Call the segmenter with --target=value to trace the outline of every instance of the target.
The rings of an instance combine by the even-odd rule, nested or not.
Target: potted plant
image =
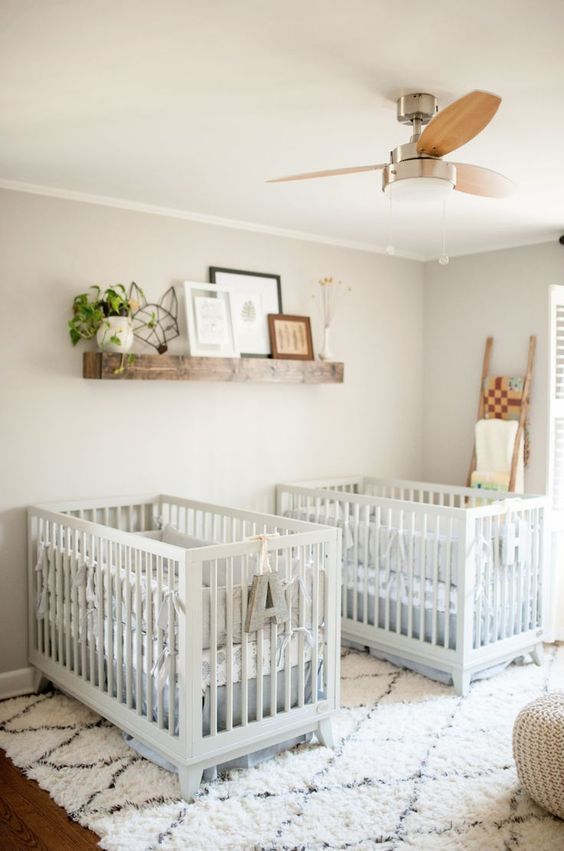
[[[72,345],[76,345],[81,340],[88,340],[96,338],[100,351],[126,353],[131,349],[134,339],[131,317],[138,305],[127,293],[123,284],[115,284],[102,292],[99,286],[90,287],[93,293],[81,293],[74,298],[72,309],[72,317],[67,324]]]

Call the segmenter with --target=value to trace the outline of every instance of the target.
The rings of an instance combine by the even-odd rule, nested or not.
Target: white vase
[[[324,330],[324,334],[322,351],[319,353],[319,357],[321,360],[330,361],[333,357],[333,353],[331,352],[330,339],[330,327],[325,325]]]
[[[130,350],[134,341],[134,337],[132,325],[130,317],[126,316],[109,316],[103,320],[96,334],[96,339],[100,350],[106,352],[111,352],[124,353]]]

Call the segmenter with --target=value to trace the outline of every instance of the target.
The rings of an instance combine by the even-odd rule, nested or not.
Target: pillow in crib
[[[136,532],[132,534],[134,534],[141,537],[145,537],[157,540],[162,540],[162,530],[148,530],[146,531]]]
[[[188,549],[214,545],[214,541],[207,541],[181,532],[173,526],[169,525],[162,530],[162,542]],[[226,586],[227,582],[227,562],[225,558],[217,560],[217,582],[218,586]],[[211,563],[203,561],[202,580],[203,586],[207,587],[211,587]],[[240,558],[235,558],[233,564],[233,584],[241,584],[241,562]]]
[[[175,527],[171,525],[168,525],[163,528],[161,535],[161,539],[163,543],[170,544],[187,549],[203,547],[211,545],[213,542],[207,541],[187,534],[180,531]]]

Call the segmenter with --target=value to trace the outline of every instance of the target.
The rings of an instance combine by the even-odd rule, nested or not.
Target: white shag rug
[[[516,849],[551,851],[564,848],[564,824],[538,808],[518,785],[511,750],[512,723],[521,707],[543,692],[564,688],[564,648],[549,648],[543,667],[514,665],[495,678],[475,683],[466,699],[455,696],[452,689],[355,651],[344,651],[342,662],[342,708],[335,720],[338,744],[334,752],[312,742],[249,771],[235,771],[204,787],[192,805],[180,800],[177,778],[138,756],[124,744],[120,732],[82,705],[59,693],[20,697],[0,703],[0,746],[29,777],[35,779],[74,819],[101,836],[101,847],[112,851],[165,849],[309,849],[328,848],[490,851]]]

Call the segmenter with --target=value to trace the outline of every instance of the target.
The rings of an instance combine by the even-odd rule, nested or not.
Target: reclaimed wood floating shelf
[[[122,358],[120,354],[93,352],[83,354],[83,377],[90,379],[115,380],[153,380],[231,382],[239,383],[254,382],[312,384],[344,383],[344,364],[336,362],[291,360],[264,358],[235,358],[193,357],[181,355],[136,355],[135,360],[120,372]]]

